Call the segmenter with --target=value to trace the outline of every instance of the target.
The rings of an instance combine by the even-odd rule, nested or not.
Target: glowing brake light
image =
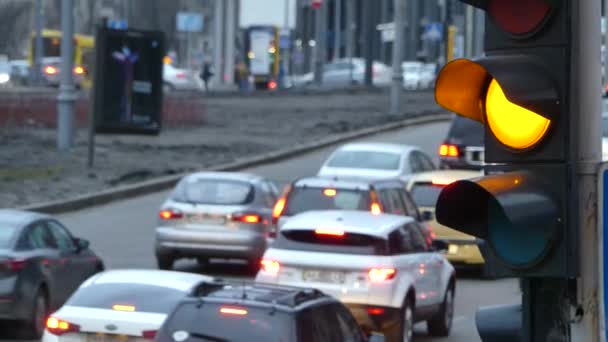
[[[135,306],[129,305],[125,305],[117,304],[112,306],[112,309],[116,311],[134,312],[136,310]]]
[[[267,259],[263,259],[261,262],[262,269],[266,272],[271,274],[274,275],[278,274],[280,269],[280,264],[278,261]]]
[[[370,202],[371,200],[370,210],[373,215],[380,215],[382,212],[382,208],[378,200],[378,197],[375,191],[370,191]]]
[[[337,193],[336,189],[327,188],[323,190],[323,194],[327,197],[334,197],[338,194]]]
[[[442,156],[457,157],[459,156],[459,152],[458,147],[454,145],[442,144],[439,149],[439,155]]]
[[[434,185],[447,185],[452,183],[453,182],[451,180],[443,179],[438,178],[440,179],[434,179],[430,182]]]
[[[248,311],[244,309],[240,308],[230,307],[221,307],[220,309],[220,313],[228,315],[234,315],[243,316],[248,314]]]
[[[268,88],[272,90],[276,89],[277,87],[278,86],[276,81],[273,80],[268,82]]]
[[[341,230],[319,228],[315,230],[315,234],[320,235],[325,235],[337,237],[343,237],[345,234],[345,232]]]
[[[183,215],[181,212],[173,210],[167,209],[169,210],[161,210],[159,214],[160,218],[161,218],[165,220],[179,219],[183,217]]]
[[[262,222],[262,220],[261,216],[256,213],[236,213],[231,216],[233,221],[247,223],[253,224]]]
[[[367,308],[367,310],[368,314],[373,315],[380,315],[384,314],[385,311],[384,308],[383,308],[369,307],[371,308]]]
[[[80,75],[84,74],[84,70],[85,71],[83,67],[79,66],[78,66],[74,68],[74,73]]]
[[[60,335],[71,332],[79,332],[80,328],[79,326],[59,319],[51,316],[47,319],[46,324],[46,330],[50,333],[54,335]]]
[[[46,68],[45,66],[44,72],[49,75],[54,75],[58,73],[58,69],[52,66],[47,66]]]
[[[368,275],[371,281],[377,283],[386,281],[394,278],[396,273],[396,270],[392,268],[372,268],[368,273]]]

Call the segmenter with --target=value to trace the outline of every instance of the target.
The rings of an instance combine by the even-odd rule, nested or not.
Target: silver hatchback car
[[[272,182],[259,176],[244,173],[222,172],[199,172],[184,177],[161,207],[156,232],[155,252],[159,269],[171,269],[176,260],[182,258],[196,258],[201,265],[205,265],[210,258],[246,259],[254,269],[260,264],[260,259],[267,247],[272,228],[272,208],[278,196],[278,190]]]

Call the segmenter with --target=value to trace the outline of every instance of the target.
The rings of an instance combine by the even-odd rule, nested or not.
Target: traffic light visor
[[[441,192],[437,202],[436,217],[439,223],[485,240],[499,259],[513,268],[529,267],[538,264],[551,249],[558,237],[558,223],[561,219],[559,215],[558,206],[555,199],[531,174],[522,172],[510,172],[504,174],[488,176],[472,180],[459,181],[446,186]]]
[[[483,95],[487,86],[488,73],[481,65],[472,61],[465,59],[457,59],[445,65],[439,74],[436,82],[435,93],[436,102],[443,107],[451,111],[476,121],[483,122]]]

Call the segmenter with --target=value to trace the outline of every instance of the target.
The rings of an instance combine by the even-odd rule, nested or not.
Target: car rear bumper
[[[365,332],[380,331],[384,331],[394,325],[399,323],[400,317],[400,308],[395,308],[387,307],[345,303],[345,306],[350,310],[357,322]]]
[[[196,231],[172,228],[170,227],[160,227],[156,229],[156,251],[157,255],[175,255],[183,257],[194,257],[243,258],[247,259],[260,258],[266,249],[267,245],[267,238],[262,234],[258,234],[252,231],[229,231],[225,230],[209,231]]]
[[[469,163],[466,159],[462,158],[450,158],[440,157],[440,161],[439,165],[440,169],[456,169],[475,170],[479,170],[483,168],[483,165],[479,164],[473,164]]]

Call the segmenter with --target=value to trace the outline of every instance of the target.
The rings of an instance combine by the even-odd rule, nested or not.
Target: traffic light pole
[[[573,40],[574,44],[573,49],[572,78],[570,92],[573,96],[572,112],[578,119],[571,132],[577,141],[574,152],[576,157],[576,172],[578,184],[578,215],[580,262],[580,277],[577,284],[577,294],[582,316],[571,325],[572,341],[591,342],[599,342],[599,308],[600,304],[598,293],[600,284],[598,279],[600,260],[598,242],[597,203],[597,170],[601,157],[601,101],[598,87],[601,83],[600,68],[600,45],[601,37],[600,33],[601,5],[600,1],[572,1],[571,3],[575,8],[573,21],[574,29]]]

